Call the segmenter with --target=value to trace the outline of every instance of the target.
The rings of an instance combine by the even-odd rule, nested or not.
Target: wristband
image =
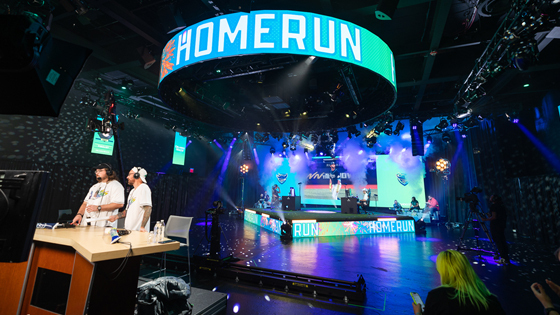
[[[554,311],[558,313],[560,313],[560,312],[553,307],[549,308],[545,308],[544,310],[544,314],[546,315],[548,315],[553,311]]]
[[[75,215],[80,215],[83,219],[83,215],[80,213],[78,213]]]

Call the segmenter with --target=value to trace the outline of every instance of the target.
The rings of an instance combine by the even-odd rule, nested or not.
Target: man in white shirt
[[[116,227],[116,222],[112,223],[106,220],[94,220],[97,219],[107,218],[117,213],[119,208],[123,207],[124,203],[124,187],[117,181],[118,177],[110,164],[102,163],[94,167],[96,178],[98,183],[92,186],[89,191],[72,223],[73,224],[85,226],[89,223],[83,218],[92,220],[89,225],[102,226],[100,227],[109,226]]]
[[[146,181],[147,171],[140,167],[133,167],[127,176],[128,184],[134,187],[130,192],[129,195],[126,209],[116,215],[111,216],[109,219],[110,222],[114,222],[118,219],[125,218],[125,229],[131,230],[135,230],[143,232],[149,232],[150,228],[150,217],[152,210],[151,191]]]

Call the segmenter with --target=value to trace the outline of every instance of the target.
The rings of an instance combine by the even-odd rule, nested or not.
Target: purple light
[[[257,153],[256,148],[253,148],[254,155],[255,157],[255,161],[258,166],[260,163],[258,158],[258,154]]]
[[[467,135],[464,134],[460,136],[462,136],[462,138],[467,138]]]
[[[323,156],[325,154],[322,152],[320,152],[320,156]]]
[[[413,125],[412,128],[413,130],[417,130],[417,126],[415,125]]]
[[[453,123],[452,126],[453,128],[457,128],[458,124],[457,126],[457,123]]]
[[[513,119],[513,123],[515,123],[515,124],[519,123],[519,119],[518,118],[514,118],[516,119]]]

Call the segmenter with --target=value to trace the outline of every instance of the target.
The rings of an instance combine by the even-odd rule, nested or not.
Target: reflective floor
[[[457,249],[462,229],[449,229],[445,226],[428,226],[426,234],[395,234],[366,236],[325,237],[297,239],[290,243],[282,243],[277,235],[245,221],[234,215],[221,215],[220,224],[223,231],[221,244],[223,257],[231,254],[240,259],[239,264],[293,272],[350,281],[356,281],[359,274],[364,276],[367,287],[367,299],[362,303],[351,303],[346,305],[337,301],[319,300],[302,295],[266,290],[255,287],[237,284],[231,280],[208,277],[199,277],[193,281],[193,286],[205,289],[212,289],[229,294],[227,314],[342,314],[412,314],[410,291],[416,291],[425,300],[428,292],[439,285],[439,276],[435,267],[436,256],[442,250]],[[541,314],[542,308],[530,289],[530,285],[537,280],[543,284],[546,277],[560,284],[560,275],[557,270],[560,264],[552,255],[555,247],[536,244],[530,240],[508,235],[512,264],[505,266],[498,265],[486,254],[479,258],[475,252],[465,251],[475,270],[492,293],[496,294],[508,314]],[[204,235],[205,223],[203,219],[194,222],[191,232],[191,254],[196,248],[196,255],[207,251],[209,245]],[[466,246],[475,247],[474,232],[468,229],[464,239]],[[485,235],[480,240],[481,247],[491,249]],[[548,290],[554,302],[560,303],[560,299]]]

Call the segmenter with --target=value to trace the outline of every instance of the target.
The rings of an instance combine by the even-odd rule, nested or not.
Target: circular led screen
[[[224,15],[206,20],[186,28],[172,38],[165,47],[162,55],[159,85],[160,96],[165,103],[177,111],[200,121],[222,127],[246,130],[279,131],[328,129],[346,126],[374,118],[389,109],[396,101],[396,80],[393,54],[387,45],[373,33],[352,23],[338,19],[313,13],[290,11],[267,11]]]

